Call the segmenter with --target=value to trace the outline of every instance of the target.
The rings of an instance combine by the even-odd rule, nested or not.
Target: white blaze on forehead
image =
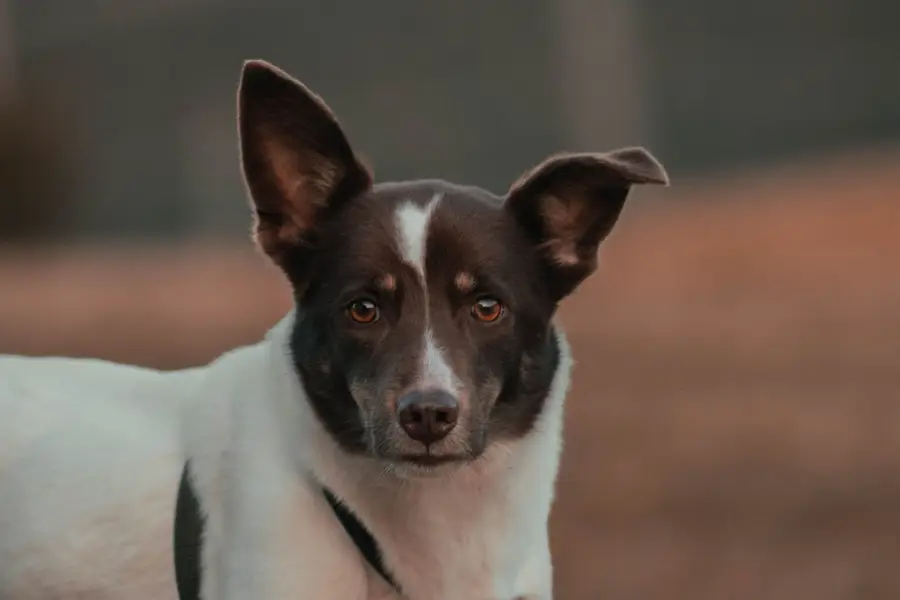
[[[424,281],[425,266],[424,262],[428,229],[434,207],[441,201],[441,194],[435,194],[429,202],[424,206],[411,202],[403,203],[397,210],[395,219],[398,233],[400,250],[402,259],[416,269]]]
[[[430,328],[426,328],[425,339],[425,346],[422,363],[421,386],[438,388],[455,393],[459,391],[459,380],[446,360],[442,351],[434,339],[434,335]]]
[[[437,193],[425,205],[409,202],[401,204],[396,213],[395,218],[399,248],[403,261],[414,267],[419,275],[425,296],[425,322],[422,358],[417,386],[439,388],[455,393],[459,391],[459,381],[435,338],[432,328],[428,307],[428,292],[425,268],[426,244],[431,217],[435,208],[442,198],[441,194]]]

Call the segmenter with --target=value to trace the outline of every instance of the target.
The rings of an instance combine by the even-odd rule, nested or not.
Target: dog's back
[[[118,597],[170,598],[174,591],[170,564],[171,514],[182,458],[178,440],[180,403],[191,371],[170,374],[87,359],[0,357],[0,597],[20,599],[58,597],[101,597],[115,589]]]

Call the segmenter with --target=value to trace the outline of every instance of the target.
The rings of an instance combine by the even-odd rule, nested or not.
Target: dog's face
[[[244,173],[257,216],[255,235],[260,246],[283,270],[293,286],[297,310],[291,346],[294,362],[315,414],[344,451],[375,457],[390,465],[422,469],[475,460],[491,443],[526,436],[540,415],[560,360],[552,319],[558,303],[595,269],[597,248],[615,224],[633,183],[668,183],[664,169],[645,149],[629,148],[605,154],[555,155],[526,174],[501,198],[481,189],[432,180],[373,185],[371,174],[355,154],[329,108],[306,88],[269,64],[256,61],[245,63],[239,94],[239,123]]]

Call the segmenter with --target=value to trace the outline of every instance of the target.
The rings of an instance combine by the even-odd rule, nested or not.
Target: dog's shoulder
[[[63,448],[102,447],[115,454],[118,447],[142,446],[140,441],[146,438],[148,446],[168,446],[176,436],[184,394],[178,391],[185,388],[184,383],[197,375],[185,373],[169,373],[94,359],[53,357],[2,356],[0,360],[0,456],[9,457],[22,454],[38,456]]]

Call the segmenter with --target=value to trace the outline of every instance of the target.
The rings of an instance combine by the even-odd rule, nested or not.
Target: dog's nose
[[[441,390],[413,391],[403,395],[398,401],[397,409],[399,422],[409,437],[426,445],[439,441],[448,435],[456,425],[458,417],[458,403],[455,397],[449,393]]]

